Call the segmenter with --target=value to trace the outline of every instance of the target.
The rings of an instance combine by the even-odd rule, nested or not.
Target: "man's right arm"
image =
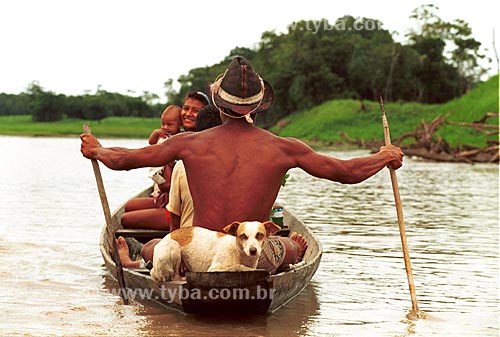
[[[81,152],[86,158],[99,160],[107,167],[114,170],[128,170],[143,167],[158,167],[163,166],[177,158],[179,154],[182,145],[182,141],[178,141],[173,136],[161,145],[153,145],[138,149],[130,149],[117,147],[103,148],[94,136],[84,134],[80,136],[82,141],[81,146]]]

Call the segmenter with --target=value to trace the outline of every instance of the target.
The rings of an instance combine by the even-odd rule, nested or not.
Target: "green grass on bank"
[[[349,100],[332,100],[306,111],[299,112],[288,117],[281,123],[282,127],[276,126],[270,129],[281,136],[297,137],[302,139],[325,142],[340,142],[345,140],[341,137],[341,133],[345,133],[351,138],[357,138],[367,140],[378,140],[383,141],[383,132],[380,105],[376,102],[364,101],[365,109],[361,109],[361,101]],[[424,121],[430,122],[441,114],[447,114],[450,121],[471,123],[480,119],[488,112],[499,112],[499,79],[498,74],[463,96],[443,104],[429,104],[394,102],[396,103],[385,103],[385,110],[389,123],[392,139],[398,138],[402,134],[415,131],[417,125]],[[498,135],[488,136],[467,127],[445,125],[438,130],[438,134],[446,140],[450,145],[465,144],[480,146],[484,146],[487,139],[498,139]],[[499,124],[498,118],[489,118],[488,124]]]
[[[346,133],[349,137],[367,140],[383,140],[383,132],[379,102],[364,101],[365,108],[361,110],[361,102],[353,100],[332,100],[306,111],[293,114],[280,123],[282,127],[274,126],[271,131],[282,136],[295,137],[306,140],[337,143],[344,141],[340,133]],[[401,134],[414,131],[419,123],[424,120],[429,122],[441,114],[447,114],[450,121],[469,123],[481,119],[486,112],[499,112],[499,79],[498,74],[463,96],[447,103],[430,105],[410,102],[386,102],[385,108],[390,127],[392,139],[398,138]],[[83,132],[82,126],[86,121],[75,119],[65,119],[61,121],[48,123],[33,122],[28,114],[21,116],[0,116],[0,135],[57,136],[79,135]],[[147,138],[152,130],[160,126],[159,118],[112,117],[104,119],[100,122],[90,121],[92,133],[100,137]],[[446,125],[441,127],[437,133],[451,145],[466,144],[484,147],[487,139],[498,139],[498,135],[487,136],[467,127]],[[499,124],[498,118],[490,118],[488,124]]]
[[[78,135],[83,133],[83,123],[89,123],[92,133],[100,137],[135,138],[148,138],[152,130],[160,127],[160,118],[116,117],[106,118],[99,122],[95,121],[86,121],[78,119],[66,119],[56,122],[33,122],[30,115],[24,115],[20,116],[0,116],[0,134],[7,135],[51,136],[63,136]]]

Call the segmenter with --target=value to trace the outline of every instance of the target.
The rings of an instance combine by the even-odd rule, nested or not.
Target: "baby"
[[[182,109],[176,105],[168,105],[162,113],[161,118],[161,128],[154,130],[151,134],[148,141],[150,145],[159,144],[165,141],[169,137],[180,132],[181,122],[180,114]]]
[[[167,138],[180,132],[181,122],[180,114],[182,109],[176,105],[170,105],[162,112],[161,119],[161,128],[153,130],[148,140],[150,145],[160,144],[164,142]],[[150,169],[149,176],[154,182],[154,190],[152,196],[155,203],[159,208],[165,207],[168,202],[168,197],[170,185],[170,181],[173,165],[176,163],[170,163],[163,167],[155,167]]]

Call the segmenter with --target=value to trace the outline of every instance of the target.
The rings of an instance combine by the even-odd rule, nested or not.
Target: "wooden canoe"
[[[291,231],[302,234],[308,242],[308,248],[301,263],[291,266],[292,268],[270,276],[266,271],[260,270],[245,272],[210,272],[201,273],[187,272],[185,281],[176,281],[157,283],[150,277],[148,269],[123,268],[124,279],[129,299],[134,300],[153,300],[165,306],[179,310],[186,313],[214,313],[225,312],[238,313],[242,312],[258,314],[273,313],[301,292],[307,285],[318,268],[322,254],[322,248],[316,236],[300,221],[293,214],[290,210],[286,209],[284,215],[284,221]],[[166,232],[158,231],[128,231],[123,229],[120,223],[120,218],[124,211],[124,204],[112,214],[112,231],[108,231],[105,225],[102,231],[100,241],[100,249],[105,265],[112,275],[116,276],[116,266],[110,253],[111,240],[107,232],[113,232],[117,235],[132,236],[143,239],[164,236]],[[150,194],[150,187],[134,197],[146,196]]]

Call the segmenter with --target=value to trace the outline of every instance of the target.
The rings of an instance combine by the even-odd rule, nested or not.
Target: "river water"
[[[104,219],[90,162],[80,155],[78,138],[40,138],[0,136],[0,305],[1,311],[0,336],[346,336],[415,336],[499,336],[499,242],[498,165],[436,164],[408,158],[398,174],[418,304],[427,317],[416,320],[405,319],[411,305],[389,175],[386,169],[359,185],[342,185],[313,178],[299,170],[292,170],[287,184],[280,193],[280,197],[319,237],[324,250],[321,264],[311,283],[299,296],[271,316],[233,319],[229,317],[208,318],[186,315],[147,302],[137,302],[125,307],[114,293],[116,285],[104,268],[98,248],[99,237]],[[148,185],[147,168],[118,173],[101,166],[110,207],[114,209],[128,198]],[[101,140],[104,146],[140,147],[146,144],[144,140],[119,140]],[[325,150],[320,151],[343,159],[368,154],[360,150]]]

